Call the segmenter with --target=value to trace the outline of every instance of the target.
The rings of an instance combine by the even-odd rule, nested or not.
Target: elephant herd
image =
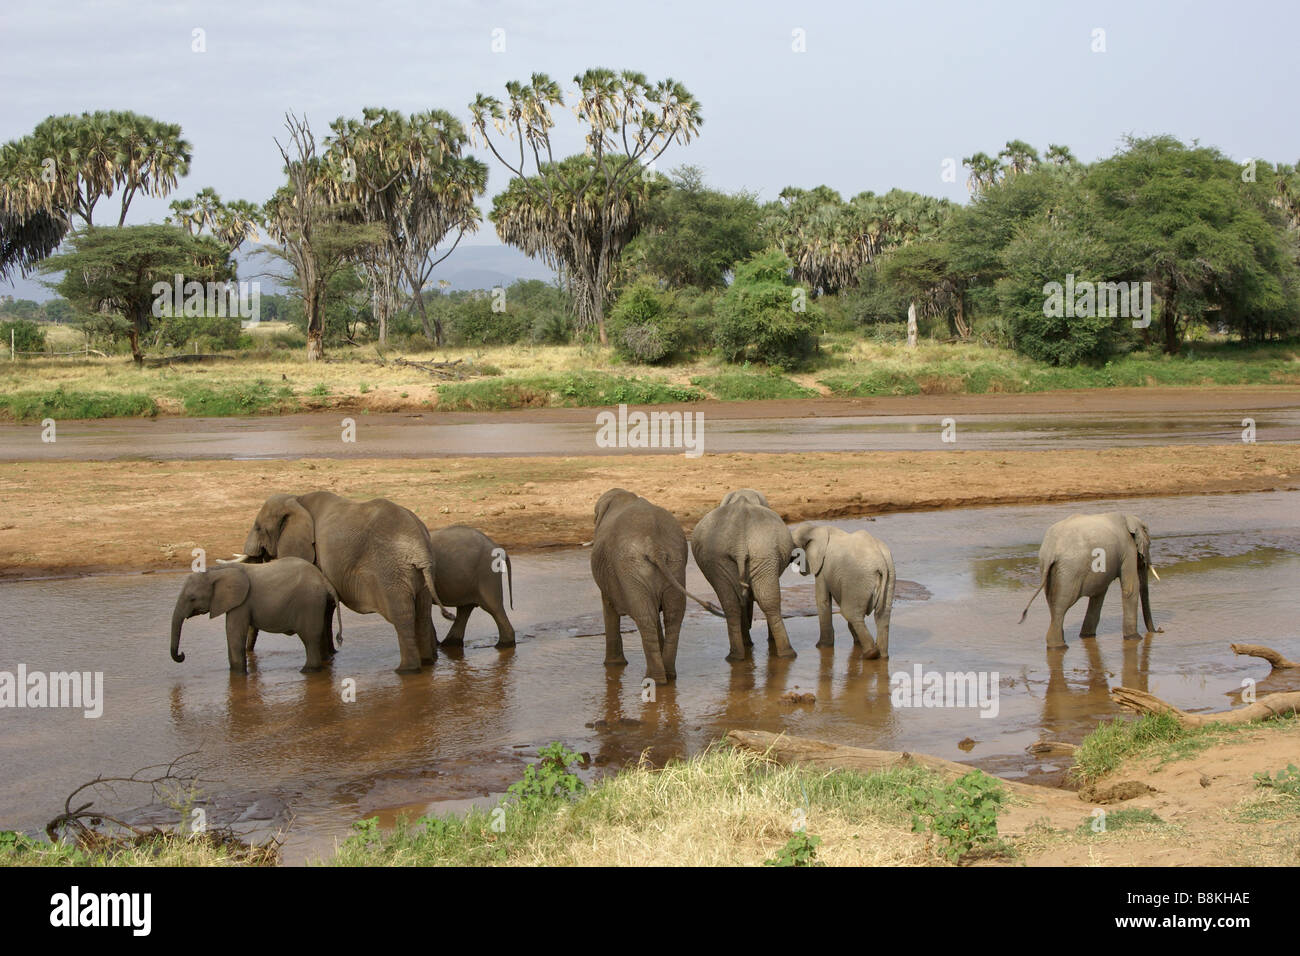
[[[299,635],[306,652],[305,672],[319,670],[342,646],[341,604],[358,613],[380,613],[396,630],[400,652],[399,673],[413,673],[436,660],[438,642],[431,610],[435,603],[452,626],[443,644],[461,644],[472,610],[484,608],[498,626],[497,648],[515,645],[515,633],[506,612],[505,589],[513,596],[512,568],[507,553],[479,530],[457,525],[431,532],[413,512],[384,498],[361,502],[320,491],[301,495],[272,494],[257,513],[238,561],[189,575],[176,602],[171,627],[171,657],[179,663],[182,623],[197,614],[224,615],[230,669],[242,673],[260,631]],[[783,621],[779,580],[788,565],[814,577],[820,648],[834,646],[833,601],[866,659],[889,658],[889,624],[897,581],[890,547],[865,531],[850,532],[808,521],[789,528],[760,492],[748,488],[731,492],[695,526],[688,548],[722,607],[686,591],[687,536],[669,511],[629,491],[615,487],[596,502],[590,567],[602,600],[607,666],[625,665],[620,622],[630,616],[641,636],[647,677],[661,684],[674,680],[680,632],[688,598],[726,621],[730,662],[749,657],[753,644],[750,634],[755,603],[767,622],[768,641],[776,657],[796,657]],[[1063,616],[1082,596],[1090,599],[1080,637],[1094,637],[1107,587],[1118,577],[1122,585],[1124,637],[1136,638],[1139,599],[1147,632],[1155,631],[1149,607],[1150,539],[1146,525],[1131,514],[1074,515],[1048,528],[1039,553],[1040,583],[1029,603],[1044,589],[1051,614],[1046,646],[1064,648]],[[865,621],[874,616],[874,638]]]

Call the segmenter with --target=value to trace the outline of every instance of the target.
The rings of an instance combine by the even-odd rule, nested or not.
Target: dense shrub
[[[820,311],[809,301],[804,300],[804,311],[799,311],[794,305],[801,300],[790,276],[791,261],[777,249],[758,254],[737,268],[735,278],[718,304],[715,340],[727,360],[736,363],[744,361],[752,349],[754,357],[775,367],[785,369],[794,367],[817,348],[816,331],[822,317]]]
[[[241,330],[240,317],[168,316],[157,320],[155,324],[156,343],[171,349],[180,349],[194,341],[200,351],[207,352],[234,349],[238,347]]]
[[[531,336],[532,318],[519,304],[511,302],[508,288],[502,299],[496,299],[489,293],[479,292],[454,303],[449,307],[444,327],[444,334],[448,342],[455,345],[500,345],[513,344]],[[499,301],[504,307],[496,312],[493,305]]]
[[[620,356],[630,361],[651,364],[668,361],[680,350],[685,330],[681,317],[676,312],[672,294],[658,289],[651,281],[639,281],[624,291],[609,314],[608,331],[611,344]]]
[[[7,354],[11,345],[18,352],[41,352],[46,349],[45,330],[36,322],[25,319],[17,319],[0,322],[0,345]]]

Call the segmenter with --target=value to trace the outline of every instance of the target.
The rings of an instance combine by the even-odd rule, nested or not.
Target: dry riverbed
[[[576,545],[590,539],[594,501],[609,487],[623,486],[666,506],[689,528],[733,487],[764,489],[774,508],[790,521],[994,504],[1300,488],[1300,446],[1235,444],[1044,452],[968,451],[709,455],[696,459],[670,455],[628,457],[393,459],[226,461],[13,462],[0,465],[0,577],[15,578],[113,571],[187,569],[197,546],[218,558],[239,550],[258,506],[272,492],[328,489],[353,498],[388,497],[413,509],[431,528],[464,522],[479,527],[508,549],[523,550]]]

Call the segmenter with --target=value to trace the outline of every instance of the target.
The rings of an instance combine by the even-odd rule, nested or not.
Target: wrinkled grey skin
[[[675,677],[675,658],[688,595],[717,614],[721,613],[685,590],[687,540],[678,522],[668,511],[624,489],[614,488],[603,494],[596,504],[591,566],[594,579],[601,592],[606,642],[605,665],[626,665],[619,625],[622,614],[632,618],[641,634],[646,662],[646,676],[663,685]]]
[[[1139,600],[1147,633],[1156,632],[1149,608],[1148,575],[1150,568],[1150,537],[1147,525],[1135,516],[1121,513],[1072,515],[1051,526],[1045,534],[1039,554],[1040,583],[1021,617],[1022,622],[1038,593],[1045,589],[1051,617],[1045,641],[1048,648],[1065,648],[1063,621],[1066,612],[1082,597],[1089,597],[1089,602],[1079,636],[1083,638],[1095,637],[1104,598],[1110,583],[1119,577],[1123,603],[1123,636],[1128,639],[1138,639],[1137,616]]]
[[[188,575],[174,608],[171,629],[171,657],[178,663],[186,659],[179,649],[183,621],[206,612],[213,618],[224,614],[230,670],[244,674],[247,670],[245,636],[250,627],[275,633],[299,635],[307,654],[302,673],[318,671],[335,652],[331,623],[338,606],[338,594],[316,567],[304,560],[289,557],[263,564],[240,564]],[[343,637],[339,612],[339,642]]]
[[[243,550],[249,560],[269,560],[293,555],[316,564],[336,591],[342,603],[357,613],[380,613],[397,631],[401,657],[397,673],[415,673],[436,659],[437,650],[431,614],[432,602],[437,601],[445,616],[451,618],[435,590],[435,560],[428,530],[414,513],[384,498],[358,502],[325,491],[299,495],[278,494],[269,496],[256,517]]]
[[[430,532],[436,563],[435,580],[437,591],[444,603],[456,609],[456,619],[442,644],[457,645],[463,644],[465,629],[470,616],[475,607],[482,608],[491,615],[498,628],[497,648],[515,646],[515,631],[506,613],[501,573],[493,569],[494,560],[492,554],[497,545],[481,531],[467,526],[456,525]],[[510,559],[503,551],[503,561],[510,591],[511,608],[513,604],[512,569]]]
[[[779,578],[790,562],[794,544],[789,529],[779,515],[769,508],[765,496],[752,489],[741,489],[727,494],[719,505],[700,520],[692,533],[691,549],[696,562],[716,593],[726,618],[729,644],[728,662],[746,659],[753,644],[750,635],[755,601],[768,621],[768,641],[774,644],[776,657],[795,658],[782,618]]]
[[[847,532],[834,526],[804,523],[794,527],[792,535],[795,545],[805,551],[806,571],[800,562],[799,572],[814,574],[820,633],[817,647],[834,647],[834,631],[831,601],[836,603],[867,659],[888,658],[890,621],[895,591],[895,567],[891,552],[886,544],[865,531]],[[876,639],[872,639],[864,619],[873,613],[876,625]]]

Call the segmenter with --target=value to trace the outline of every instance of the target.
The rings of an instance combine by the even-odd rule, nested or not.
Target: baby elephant
[[[804,558],[795,562],[801,574],[812,573],[816,580],[816,599],[820,627],[819,647],[833,647],[834,641],[831,600],[835,601],[867,659],[888,658],[890,617],[895,590],[895,568],[891,552],[886,545],[865,531],[849,533],[833,526],[804,523],[792,528],[794,544],[804,552]],[[867,614],[874,614],[877,634],[874,642],[864,621]]]
[[[266,563],[233,565],[188,575],[174,609],[171,628],[171,656],[174,661],[183,662],[186,656],[179,651],[182,624],[186,619],[207,612],[213,618],[224,614],[230,670],[246,673],[246,636],[256,630],[299,635],[307,652],[303,674],[320,670],[323,662],[335,652],[330,619],[339,612],[338,641],[342,642],[341,612],[338,608],[338,595],[317,567],[301,558],[285,557]]]
[[[498,629],[497,648],[514,646],[516,642],[514,629],[506,613],[504,595],[503,576],[510,592],[510,605],[513,609],[512,567],[509,556],[482,532],[467,526],[455,525],[431,532],[430,536],[435,558],[435,585],[442,602],[457,609],[454,622],[443,644],[462,645],[467,622],[475,608],[482,608],[490,614]]]

